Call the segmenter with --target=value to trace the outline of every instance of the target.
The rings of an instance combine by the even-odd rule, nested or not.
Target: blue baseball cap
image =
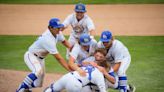
[[[65,26],[62,24],[60,24],[60,20],[57,18],[52,18],[51,20],[50,18],[49,25],[50,26],[54,28],[60,28]]]
[[[86,46],[90,45],[91,41],[91,39],[89,35],[85,33],[80,35],[79,41],[81,45]]]
[[[86,8],[84,4],[80,3],[81,4],[76,4],[75,7],[75,12],[86,12]]]
[[[112,38],[112,33],[110,31],[106,30],[107,31],[103,31],[100,38],[100,41],[105,42],[110,42],[110,41]]]

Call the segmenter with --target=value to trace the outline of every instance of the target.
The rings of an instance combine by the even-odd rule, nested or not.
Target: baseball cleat
[[[129,85],[129,90],[126,91],[129,92],[135,92],[136,90],[135,86],[130,84]]]
[[[24,92],[32,92],[32,90],[30,89],[25,89]]]

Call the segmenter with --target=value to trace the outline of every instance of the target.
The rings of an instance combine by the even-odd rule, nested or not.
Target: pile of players
[[[135,87],[128,84],[127,79],[126,71],[129,66],[131,61],[131,57],[129,52],[127,48],[123,43],[118,40],[114,38],[111,31],[107,30],[103,30],[101,34],[100,38],[98,42],[95,40],[94,36],[96,32],[94,24],[92,20],[86,13],[86,5],[79,3],[81,4],[76,4],[74,10],[75,12],[67,17],[61,25],[59,18],[52,18],[49,22],[48,27],[44,33],[31,45],[27,51],[24,56],[24,60],[26,64],[32,72],[28,74],[20,85],[16,92],[32,92],[32,88],[41,87],[43,80],[45,72],[45,64],[44,58],[49,54],[53,55],[56,60],[69,72],[64,75],[58,80],[57,80],[44,90],[44,92],[60,92],[65,89],[68,92],[105,92],[110,91],[110,88],[116,89],[120,92],[135,92]],[[67,48],[67,59],[66,61],[57,49],[57,43],[60,42]],[[61,31],[67,31],[67,27],[71,25],[72,31],[68,40],[67,41]]]

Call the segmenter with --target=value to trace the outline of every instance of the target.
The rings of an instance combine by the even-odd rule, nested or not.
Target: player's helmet
[[[65,26],[62,24],[60,24],[60,20],[57,18],[52,18],[51,20],[50,18],[49,25],[50,26],[54,28],[60,28]]]
[[[75,10],[74,8],[75,12],[86,12],[86,8],[84,4],[80,3],[75,5]]]
[[[112,33],[110,31],[106,30],[102,32],[100,39],[100,41],[105,42],[109,42],[112,38]]]
[[[80,35],[79,41],[81,45],[86,46],[90,45],[91,41],[91,39],[89,35],[85,33]]]

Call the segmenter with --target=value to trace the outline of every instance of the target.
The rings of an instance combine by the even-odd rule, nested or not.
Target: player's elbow
[[[69,60],[68,64],[71,69],[73,69],[74,65],[74,63],[70,61]]]

